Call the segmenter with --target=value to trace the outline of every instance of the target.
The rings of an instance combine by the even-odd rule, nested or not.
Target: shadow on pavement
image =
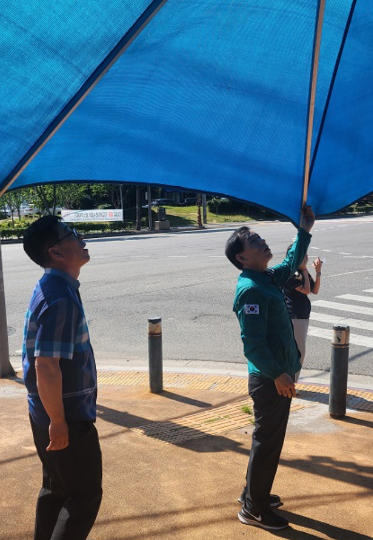
[[[163,539],[172,537],[172,534],[177,534],[183,532],[190,532],[190,538],[193,538],[193,531],[201,527],[222,523],[226,523],[227,520],[225,516],[220,518],[206,517],[212,515],[208,512],[215,509],[217,505],[207,505],[202,507],[201,506],[178,509],[161,512],[148,512],[145,517],[143,514],[133,514],[106,520],[102,520],[98,519],[95,526],[99,529],[99,527],[115,523],[119,525],[126,522],[130,522],[130,530],[133,530],[133,524],[139,521],[143,522],[146,521],[155,521],[159,520],[167,522],[171,517],[177,517],[181,513],[185,516],[190,515],[191,519],[197,512],[202,515],[197,516],[201,519],[196,520],[194,519],[192,523],[172,525],[172,531],[170,526],[164,526],[155,530],[147,529],[146,539],[155,538],[159,538]],[[140,531],[133,534],[129,533],[124,536],[110,536],[110,540],[129,540],[144,539],[144,532]],[[232,504],[219,504],[220,510],[232,508]],[[233,511],[231,521],[234,522],[237,520],[235,511]]]
[[[125,431],[122,430],[106,434],[100,434],[100,440],[112,438],[122,434],[128,430],[135,430],[143,436],[176,446],[180,446],[192,451],[202,453],[210,452],[214,453],[219,452],[233,451],[238,453],[248,455],[248,451],[246,446],[229,438],[219,435],[212,435],[196,428],[176,423],[171,420],[161,421],[153,421],[121,411],[114,410],[101,404],[97,406],[97,417],[103,420],[124,428]],[[189,417],[193,417],[192,413]]]
[[[373,428],[373,421],[371,421],[346,415],[346,416],[339,418],[340,419],[334,418],[334,419],[347,424],[353,424],[361,426],[368,428]]]
[[[208,408],[212,406],[212,404],[194,399],[186,396],[180,395],[166,390],[161,393],[161,396],[172,400],[202,408]]]
[[[329,524],[321,521],[316,520],[290,512],[284,511],[278,512],[288,519],[291,524],[316,531],[318,533],[326,534],[327,538],[338,540],[371,540],[371,538],[366,535],[355,532],[335,526]],[[271,533],[281,538],[285,538],[291,540],[320,540],[320,536],[308,532],[296,530],[291,527],[282,531],[275,532]]]
[[[373,412],[373,402],[363,397],[348,393],[346,400],[346,404],[347,408],[358,411],[362,411]],[[302,400],[327,404],[329,403],[329,394],[324,391],[316,392],[318,391],[310,391],[299,389],[297,396]]]
[[[309,456],[305,459],[298,459],[290,460],[282,457],[280,461],[280,466],[284,466],[297,469],[320,477],[333,479],[359,487],[373,490],[373,466],[366,466],[350,461],[343,461],[332,458],[328,456],[315,455]]]

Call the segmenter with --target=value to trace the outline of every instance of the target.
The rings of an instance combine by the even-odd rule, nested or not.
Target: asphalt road
[[[98,366],[122,366],[131,361],[145,366],[147,362],[147,317],[160,315],[163,320],[163,346],[164,362],[195,361],[206,362],[239,363],[244,362],[238,324],[232,311],[232,304],[238,271],[224,257],[224,244],[234,227],[211,230],[149,234],[87,240],[92,260],[81,271],[81,290]],[[373,251],[371,243],[373,228],[373,217],[364,216],[360,218],[345,218],[321,221],[315,224],[309,255],[311,260],[318,255],[325,258],[320,294],[312,298],[313,306],[305,368],[328,371],[330,364],[332,324],[346,318],[351,326],[350,373],[361,375],[372,375],[373,339]],[[4,244],[2,248],[8,323],[11,334],[9,340],[13,365],[19,365],[24,314],[34,285],[42,271],[27,259],[20,244]],[[263,223],[253,226],[270,246],[274,255],[273,264],[281,261],[296,232],[291,224],[279,222]]]

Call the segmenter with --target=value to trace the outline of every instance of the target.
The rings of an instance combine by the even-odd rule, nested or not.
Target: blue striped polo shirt
[[[59,363],[62,374],[62,390],[65,413],[65,418],[67,422],[96,419],[97,376],[95,362],[84,312],[78,291],[80,282],[61,270],[47,268],[43,276],[35,287],[25,319],[22,359],[25,385],[28,393],[28,399],[29,411],[34,422],[43,427],[49,427],[50,420],[45,410],[38,393],[36,381],[35,357],[46,357],[61,358]]]

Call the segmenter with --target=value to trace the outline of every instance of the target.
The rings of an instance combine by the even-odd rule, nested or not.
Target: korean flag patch
[[[254,315],[259,314],[259,305],[253,304],[245,304],[244,307],[244,313],[248,315]]]

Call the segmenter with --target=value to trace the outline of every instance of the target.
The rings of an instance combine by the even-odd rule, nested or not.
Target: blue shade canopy
[[[152,184],[232,196],[273,210],[297,223],[302,197],[311,72],[318,2],[311,0],[203,0],[168,0],[162,8],[13,184],[11,188],[41,183],[71,181],[103,181]],[[0,21],[8,33],[1,51],[7,57],[0,93],[2,123],[0,130],[2,169],[0,185],[5,186],[10,172],[65,104],[152,2],[95,0],[78,7],[75,2],[58,0],[52,7],[36,0],[28,3],[2,0],[0,5],[13,6],[0,14]],[[311,174],[308,201],[319,215],[335,211],[373,191],[373,48],[373,2],[358,0],[326,0],[319,65],[311,155]],[[48,24],[49,17],[56,17],[60,24]],[[46,36],[42,31],[42,19],[49,29]]]

